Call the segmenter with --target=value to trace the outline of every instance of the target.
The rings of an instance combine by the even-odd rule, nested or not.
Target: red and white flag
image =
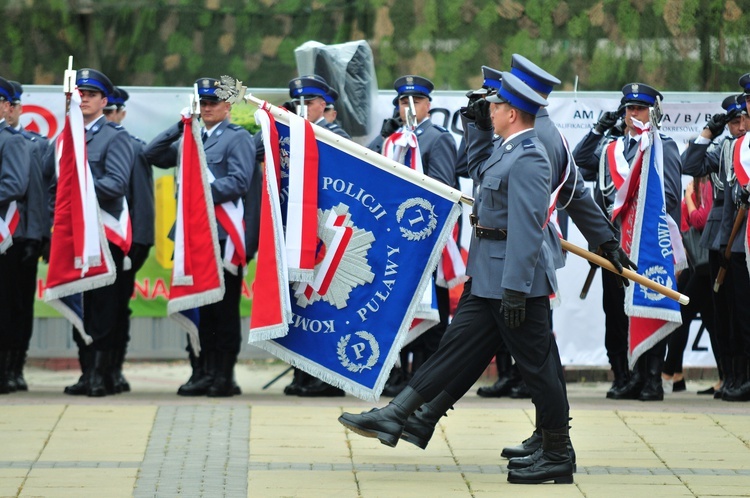
[[[61,299],[65,297],[112,284],[116,278],[116,269],[110,252],[102,223],[92,175],[87,158],[84,122],[80,107],[81,99],[79,92],[75,89],[71,94],[69,110],[62,133],[58,138],[55,147],[58,176],[53,229],[50,248],[50,257],[44,301],[60,312],[73,323],[78,323],[70,308]],[[81,327],[76,327],[86,343],[90,344],[92,340]]]
[[[177,176],[178,186],[174,257],[169,300],[167,308],[168,315],[182,325],[188,332],[193,350],[197,355],[200,351],[197,326],[189,317],[194,309],[220,301],[225,294],[224,281],[215,214],[208,177],[208,172],[199,134],[199,127],[195,116],[183,115],[182,120],[184,127]]]
[[[17,201],[12,201],[9,205],[5,218],[0,217],[0,254],[3,254],[12,244],[12,236],[18,225],[20,217],[17,207]]]
[[[735,140],[733,144],[732,157],[732,165],[737,182],[745,189],[749,188],[750,180],[750,142],[746,134]],[[745,251],[746,256],[750,254],[750,223],[745,223],[745,233],[743,235]],[[748,268],[750,268],[750,260],[746,257],[746,261]]]

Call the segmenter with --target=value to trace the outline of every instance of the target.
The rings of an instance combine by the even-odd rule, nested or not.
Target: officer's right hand
[[[475,125],[478,130],[488,131],[493,129],[490,113],[490,103],[485,99],[479,99],[469,103],[468,107],[471,108],[475,116]]]
[[[399,115],[399,117],[385,119],[381,128],[380,134],[384,139],[387,138],[394,133],[403,126],[403,123]]]
[[[37,265],[40,256],[42,251],[42,245],[41,241],[36,240],[32,239],[28,239],[23,249],[21,260],[21,265],[32,267]]]
[[[49,237],[43,237],[42,241],[42,245],[40,251],[42,259],[48,265],[50,257],[50,242],[51,242]]]
[[[610,129],[617,123],[618,117],[617,112],[613,111],[609,111],[603,113],[595,126],[595,129],[598,133],[603,134]]]
[[[727,114],[723,113],[716,113],[710,118],[705,127],[709,130],[713,137],[720,135],[724,130],[725,126],[727,122]]]
[[[503,315],[505,324],[511,329],[514,329],[520,326],[525,320],[525,312],[526,294],[506,288],[503,293],[502,301]]]
[[[294,114],[296,114],[296,106],[294,102],[292,101],[287,101],[279,106]]]

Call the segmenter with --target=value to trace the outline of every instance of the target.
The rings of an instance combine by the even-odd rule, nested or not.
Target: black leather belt
[[[476,238],[482,238],[494,240],[505,240],[507,237],[507,231],[503,229],[490,228],[477,225],[474,225],[474,231]]]
[[[507,232],[505,229],[501,229],[485,227],[478,225],[478,219],[476,215],[472,214],[470,216],[470,222],[474,229],[475,236],[478,238],[484,238],[492,240],[505,240],[507,237]]]

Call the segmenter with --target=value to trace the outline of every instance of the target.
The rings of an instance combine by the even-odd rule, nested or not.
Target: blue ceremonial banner
[[[291,282],[289,288],[291,303],[291,318],[286,336],[253,343],[301,369],[360,398],[373,401],[377,399],[393,366],[426,290],[433,285],[431,277],[460,212],[458,201],[461,193],[447,187],[436,188],[435,182],[402,166],[381,165],[390,161],[347,140],[327,138],[327,131],[314,125],[318,154],[317,199],[317,245],[315,249],[315,270],[312,282]],[[281,164],[281,212],[285,214],[289,201],[290,155],[295,149],[289,127],[277,120],[275,124],[279,136]],[[255,294],[272,291],[256,280]]]

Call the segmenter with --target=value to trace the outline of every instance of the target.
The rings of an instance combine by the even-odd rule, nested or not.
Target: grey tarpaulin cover
[[[313,41],[307,42],[295,49],[295,56],[299,75],[315,74],[324,78],[330,86],[340,94],[336,104],[337,120],[342,128],[353,137],[363,137],[376,134],[374,128],[375,105],[378,93],[377,81],[371,48],[366,41],[362,40],[332,45],[326,45]]]

